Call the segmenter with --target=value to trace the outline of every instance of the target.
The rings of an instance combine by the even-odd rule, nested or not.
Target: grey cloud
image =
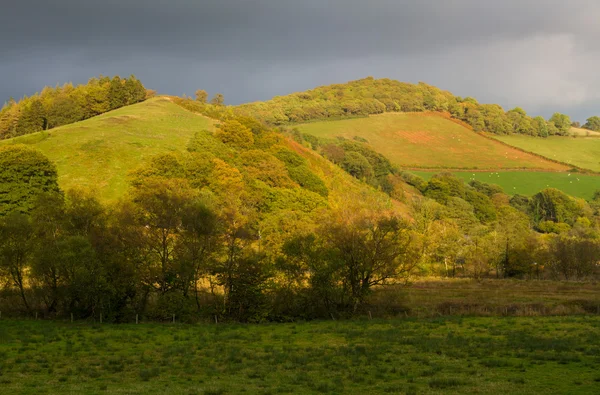
[[[484,102],[496,101],[508,107],[521,105],[532,111],[546,114],[550,107],[570,110],[577,117],[586,116],[598,98],[595,92],[600,90],[600,83],[588,64],[600,61],[600,30],[596,22],[600,16],[600,6],[594,0],[503,0],[399,0],[312,0],[296,1],[274,0],[105,0],[101,2],[77,0],[21,0],[0,12],[0,94],[3,98],[33,93],[44,85],[67,81],[82,82],[96,74],[136,74],[147,85],[165,93],[190,94],[200,86],[212,92],[223,92],[230,103],[259,100],[324,84],[372,75],[412,82],[423,80],[462,95],[471,95]]]

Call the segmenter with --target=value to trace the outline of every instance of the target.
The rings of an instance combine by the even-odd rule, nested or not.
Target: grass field
[[[333,138],[339,136],[351,139],[356,136],[367,139],[372,147],[397,165],[407,167],[433,168],[496,169],[516,169],[521,168],[565,171],[566,167],[508,147],[481,136],[466,128],[439,115],[418,113],[387,113],[366,118],[319,122],[296,125],[301,131],[317,136]]]
[[[576,393],[591,394],[600,392],[600,317],[580,316],[576,317],[480,317],[343,321],[257,325],[171,325],[151,324],[129,325],[99,325],[33,321],[0,321],[0,383],[3,393],[12,394],[120,394],[168,393],[173,394],[254,394],[383,393],[436,394],[442,393],[487,394]]]
[[[473,179],[484,182],[501,186],[508,195],[520,194],[530,196],[546,188],[556,188],[570,195],[588,200],[592,198],[596,190],[600,190],[600,176],[571,173],[543,172],[533,172],[521,171],[507,172],[500,171],[496,172],[452,172],[457,176],[467,182]],[[437,172],[411,171],[413,173],[418,175],[427,180],[431,178]]]
[[[510,145],[556,160],[583,168],[595,171],[600,172],[600,138],[549,137],[544,139],[526,136],[514,135],[508,136],[493,136],[499,140]]]
[[[0,320],[0,393],[21,394],[140,394],[161,392],[172,394],[312,394],[379,393],[438,394],[442,393],[515,394],[545,393],[550,394],[595,394],[600,392],[600,283],[509,280],[420,279],[408,287],[389,288],[375,296],[389,300],[397,298],[409,308],[407,317],[386,319],[375,309],[372,320],[363,319],[251,325],[231,324],[118,324],[31,320]]]
[[[177,150],[183,150],[194,133],[199,130],[212,128],[212,123],[209,119],[193,114],[164,98],[159,97],[148,101],[119,109],[94,118],[48,131],[24,136],[0,142],[0,144],[28,144],[38,149],[57,165],[60,186],[64,189],[80,186],[97,190],[102,200],[113,200],[122,196],[127,187],[127,173],[138,166],[147,158],[157,154]]]
[[[572,127],[569,131],[570,135],[575,136],[600,137],[600,132],[592,131],[585,129]]]

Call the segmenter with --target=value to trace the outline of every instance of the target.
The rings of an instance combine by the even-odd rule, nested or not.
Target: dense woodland
[[[548,121],[541,117],[530,117],[521,107],[506,111],[498,104],[481,104],[472,97],[462,98],[424,83],[414,84],[400,82],[388,79],[373,79],[372,77],[347,83],[325,86],[308,91],[275,98],[269,101],[246,104],[235,108],[239,113],[253,116],[272,125],[283,125],[318,120],[365,116],[387,112],[417,112],[432,111],[446,113],[455,119],[466,123],[478,132],[483,131],[501,135],[513,133],[544,137],[556,135],[567,135],[573,123],[567,115],[555,113]],[[591,130],[600,130],[600,118],[592,116],[584,126]]]
[[[29,97],[25,97],[18,102],[11,98],[0,111],[0,139],[5,139],[37,132],[87,119],[124,106],[140,102],[146,99],[147,95],[146,87],[133,75],[128,78],[112,77],[91,78],[87,84],[75,86],[70,83],[55,87],[45,87],[41,92]]]
[[[279,321],[359,314],[374,307],[373,292],[384,286],[405,283],[416,276],[548,278],[574,280],[597,278],[600,249],[600,191],[589,203],[549,188],[532,197],[507,195],[497,186],[474,182],[467,184],[445,172],[427,181],[394,168],[385,158],[374,152],[364,140],[325,141],[284,128],[272,129],[251,117],[238,115],[217,97],[209,104],[201,91],[200,100],[178,99],[184,107],[213,116],[221,121],[217,132],[201,131],[189,142],[187,152],[174,152],[156,157],[131,173],[129,196],[116,204],[103,204],[87,191],[59,191],[55,166],[40,153],[22,145],[0,147],[0,276],[2,283],[2,311],[86,318],[103,314],[105,321],[131,321],[136,314],[155,320],[171,319],[173,313],[185,321],[212,318],[246,321]],[[393,315],[401,307],[388,299],[382,309]]]

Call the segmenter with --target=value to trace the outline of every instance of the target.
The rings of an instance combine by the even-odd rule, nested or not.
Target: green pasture
[[[600,394],[600,318],[593,316],[556,317],[482,317],[339,321],[254,325],[224,324],[181,325],[177,324],[128,324],[119,325],[30,321],[0,321],[0,387],[5,394],[145,394],[149,393],[182,394],[364,394],[406,393],[411,394],[457,393],[462,394]]]
[[[125,107],[84,121],[43,132],[23,136],[0,142],[0,144],[26,144],[37,148],[57,165],[60,185],[64,190],[76,187],[88,188],[98,192],[100,198],[104,200],[115,200],[122,196],[127,188],[127,174],[141,164],[144,160],[157,154],[184,149],[195,132],[203,129],[212,128],[212,121],[204,117],[192,113],[171,102],[166,98],[159,97],[148,101]]]
[[[600,176],[592,175],[588,175],[572,172],[551,172],[503,171],[475,172],[451,172],[467,182],[474,179],[480,181],[501,186],[507,194],[511,195],[518,194],[531,196],[546,188],[556,188],[570,195],[588,200],[592,198],[595,191],[600,189]],[[412,171],[411,172],[418,175],[427,180],[438,172]]]
[[[518,135],[509,135],[507,136],[494,136],[499,140],[510,145],[541,155],[545,157],[590,170],[600,172],[600,138],[594,137],[556,137],[540,138]]]

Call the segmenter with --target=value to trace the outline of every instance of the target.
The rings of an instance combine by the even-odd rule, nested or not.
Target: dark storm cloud
[[[598,19],[600,8],[595,1],[513,0],[498,1],[464,0],[387,1],[325,0],[318,1],[252,0],[195,1],[187,0],[106,0],[102,1],[62,0],[18,0],[0,12],[0,95],[7,97],[33,93],[44,85],[67,81],[82,82],[96,74],[136,74],[147,85],[164,93],[189,94],[200,87],[213,92],[223,92],[230,103],[266,99],[274,95],[371,75],[414,82],[422,80],[464,95],[472,95],[483,101],[496,101],[508,106],[520,104],[531,110],[546,113],[552,108],[567,110],[577,116],[587,115],[599,98],[600,80],[591,64],[600,60]]]

